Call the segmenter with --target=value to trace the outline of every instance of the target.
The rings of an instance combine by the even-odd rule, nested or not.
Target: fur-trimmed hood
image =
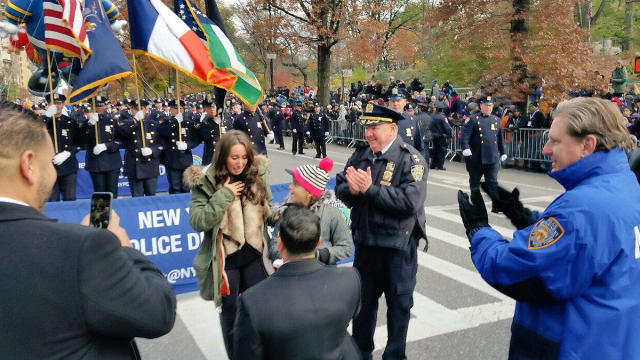
[[[211,165],[211,164],[204,166],[194,164],[188,167],[183,173],[183,182],[187,187],[192,188],[199,184],[201,180]],[[254,159],[255,164],[258,168],[259,175],[261,175],[269,169],[270,165],[270,159],[264,155],[260,154],[255,156]]]

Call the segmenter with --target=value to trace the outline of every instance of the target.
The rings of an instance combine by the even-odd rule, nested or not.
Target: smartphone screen
[[[97,228],[102,228],[106,229],[108,227],[110,219],[112,204],[112,192],[94,192],[91,197],[90,208],[90,226]]]

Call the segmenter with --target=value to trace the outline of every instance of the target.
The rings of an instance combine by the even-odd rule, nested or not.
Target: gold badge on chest
[[[395,167],[395,163],[390,161],[386,164],[386,168],[381,179],[380,184],[386,186],[390,186],[393,175],[393,174]]]

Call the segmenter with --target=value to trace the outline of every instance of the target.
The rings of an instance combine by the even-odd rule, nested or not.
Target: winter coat
[[[201,297],[206,300],[213,300],[218,307],[221,302],[221,298],[228,289],[224,285],[228,285],[224,268],[225,246],[223,246],[221,226],[226,213],[234,201],[234,194],[227,188],[221,187],[217,190],[214,175],[214,167],[189,167],[185,176],[185,183],[192,188],[192,195],[189,212],[190,218],[190,223],[194,230],[204,232],[204,238],[199,250],[194,259],[194,263]],[[268,256],[268,235],[266,227],[262,225],[270,211],[272,198],[268,181],[269,167],[270,161],[264,156],[258,154],[255,158],[255,163],[258,168],[258,172],[266,189],[266,201],[268,206],[261,221],[257,221],[255,226],[263,226],[263,241],[262,252],[265,268],[270,275],[274,271]]]
[[[338,261],[349,258],[353,253],[353,244],[350,233],[347,226],[347,221],[339,210],[332,203],[338,202],[332,190],[325,190],[321,195],[318,201],[311,206],[310,210],[320,218],[320,224],[322,241],[317,249],[328,249],[330,255],[327,264],[334,264]],[[274,230],[269,250],[271,258],[275,260],[280,258],[277,249],[277,236],[279,232],[280,221],[276,221],[274,225]],[[285,206],[273,212],[275,213],[283,213]],[[286,204],[290,202],[288,196],[283,203]]]

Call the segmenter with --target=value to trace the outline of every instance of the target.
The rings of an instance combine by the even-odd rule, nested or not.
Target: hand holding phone
[[[95,192],[91,195],[90,208],[90,219],[89,224],[91,227],[107,229],[108,228],[111,216],[112,202],[112,193],[108,192]]]

